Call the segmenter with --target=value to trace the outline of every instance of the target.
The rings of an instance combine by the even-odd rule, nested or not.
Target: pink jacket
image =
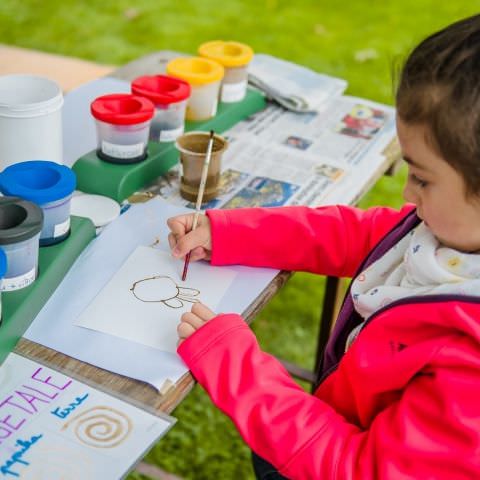
[[[260,349],[254,335],[241,317],[235,314],[220,314],[181,344],[178,351],[198,381],[208,392],[215,404],[233,420],[248,445],[259,455],[274,465],[282,475],[292,479],[393,479],[480,479],[480,297],[429,296],[397,301],[373,315],[350,348],[338,364],[330,358],[330,371],[313,396],[299,388],[278,361]],[[353,276],[363,260],[388,232],[414,213],[411,206],[399,211],[378,207],[366,211],[340,206],[314,209],[299,207],[260,209],[221,210],[208,212],[212,225],[213,250],[212,265],[240,264],[306,271],[345,277]],[[340,324],[334,334],[330,350],[344,350],[341,341],[353,327]]]

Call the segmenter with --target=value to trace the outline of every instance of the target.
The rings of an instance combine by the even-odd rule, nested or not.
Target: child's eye
[[[425,188],[429,182],[425,181],[414,174],[410,173],[409,176],[411,181],[419,186],[421,187],[419,188]]]

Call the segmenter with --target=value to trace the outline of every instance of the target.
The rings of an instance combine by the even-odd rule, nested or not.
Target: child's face
[[[462,176],[447,163],[428,143],[426,135],[427,131],[424,126],[406,124],[397,117],[397,131],[404,158],[408,165],[408,179],[403,191],[405,200],[416,205],[418,215],[426,224],[441,243],[445,245],[462,251],[471,252],[480,250],[480,199],[476,197],[466,197],[465,186]]]

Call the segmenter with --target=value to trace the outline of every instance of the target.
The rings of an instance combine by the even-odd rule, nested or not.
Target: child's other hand
[[[181,321],[177,328],[177,332],[179,336],[178,346],[187,338],[204,325],[208,321],[215,317],[217,315],[207,307],[201,303],[195,303],[192,307],[191,311],[183,313],[181,317]]]
[[[172,251],[172,255],[177,258],[183,258],[191,250],[191,255],[190,260],[193,261],[204,259],[209,260],[211,257],[211,233],[210,220],[203,214],[199,215],[197,226],[193,232],[191,231],[195,214],[191,214],[181,215],[167,219],[167,224],[171,231],[168,237],[169,244]]]

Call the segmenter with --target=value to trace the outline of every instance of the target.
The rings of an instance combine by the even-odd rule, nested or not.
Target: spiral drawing
[[[64,430],[72,426],[79,441],[87,445],[98,448],[111,448],[120,444],[127,438],[131,431],[132,427],[132,422],[126,415],[110,407],[98,406],[89,409],[70,419],[61,429]]]

